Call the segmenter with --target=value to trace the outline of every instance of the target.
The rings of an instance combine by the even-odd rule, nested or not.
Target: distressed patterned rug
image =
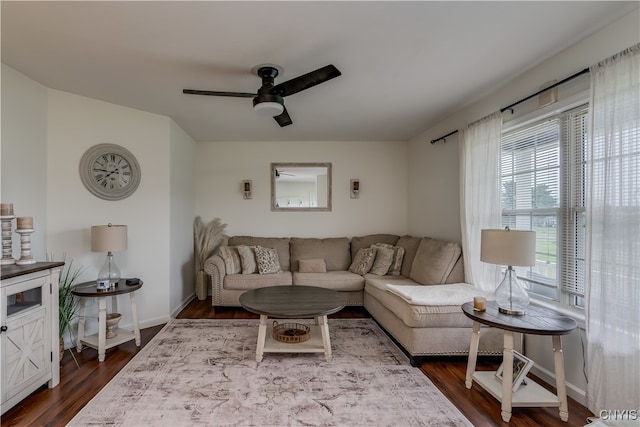
[[[419,369],[410,366],[406,357],[372,319],[329,319],[333,353],[332,362],[326,362],[323,354],[266,354],[259,365],[255,360],[258,320],[173,320],[79,412],[69,425],[74,426],[104,425],[117,426],[466,426],[473,425],[439,391]]]

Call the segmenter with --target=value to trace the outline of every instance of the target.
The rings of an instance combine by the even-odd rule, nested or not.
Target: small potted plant
[[[78,308],[78,302],[72,292],[74,286],[81,272],[80,268],[73,268],[73,259],[69,263],[65,263],[65,265],[60,273],[59,282],[59,328],[60,350],[60,360],[64,353],[64,337],[67,332],[72,333],[71,324],[77,314]]]

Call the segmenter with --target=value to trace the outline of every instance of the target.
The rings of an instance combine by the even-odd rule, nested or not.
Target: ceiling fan
[[[294,94],[330,80],[342,74],[334,65],[328,65],[318,69],[278,84],[274,84],[275,77],[282,73],[283,69],[275,64],[261,64],[253,68],[252,72],[262,79],[262,85],[256,93],[214,91],[187,89],[183,89],[183,93],[188,94],[232,97],[253,98],[254,111],[272,116],[281,127],[292,125],[292,120],[284,105],[284,97]]]
[[[278,169],[275,169],[275,175],[276,179],[281,177],[282,176],[296,176],[295,174],[286,172]]]

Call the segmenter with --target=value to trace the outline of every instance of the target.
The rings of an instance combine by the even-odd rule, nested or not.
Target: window
[[[585,253],[585,222],[584,183],[587,105],[518,127],[503,133],[501,155],[501,174],[502,225],[521,230],[532,230],[536,232],[536,265],[532,267],[516,267],[517,274],[525,284],[529,293],[565,304],[580,307],[584,307]]]

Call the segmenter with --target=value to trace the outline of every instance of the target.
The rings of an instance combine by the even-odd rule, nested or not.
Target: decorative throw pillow
[[[271,274],[278,273],[282,272],[280,265],[277,249],[273,248],[268,248],[260,246],[255,246],[255,257],[259,274]]]
[[[376,248],[376,253],[374,262],[369,272],[376,275],[382,276],[386,275],[389,269],[393,262],[394,249],[390,248],[380,245],[372,245],[371,248]]]
[[[324,259],[299,259],[299,272],[304,273],[326,273],[327,271],[326,267],[326,263]]]
[[[349,271],[356,274],[363,275],[367,273],[371,268],[375,259],[376,252],[376,248],[370,248],[363,248],[359,249],[352,263],[349,268]]]
[[[225,266],[226,274],[236,274],[241,273],[242,269],[241,262],[237,247],[233,246],[223,246],[219,248],[219,256],[223,259]]]
[[[403,247],[390,245],[390,244],[381,243],[377,243],[371,246],[388,248],[394,250],[393,256],[393,260],[391,265],[388,270],[387,274],[397,276],[401,274],[402,263],[403,263],[405,252],[405,248]]]
[[[242,268],[242,274],[252,274],[257,272],[257,266],[255,256],[255,246],[247,246],[241,245],[237,246],[238,252],[241,260]]]

